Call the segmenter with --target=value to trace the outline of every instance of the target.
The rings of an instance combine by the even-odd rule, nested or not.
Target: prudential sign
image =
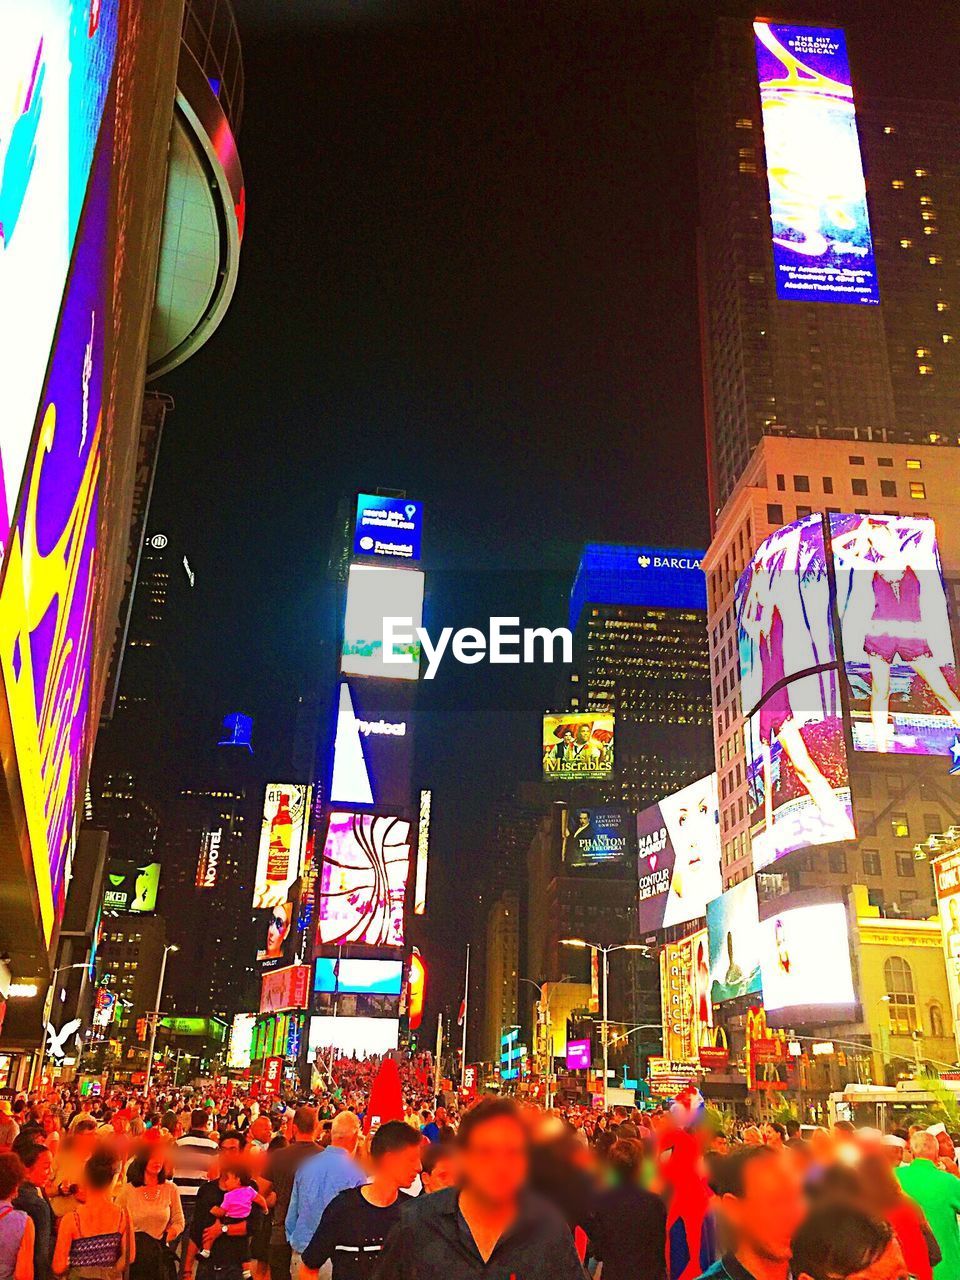
[[[422,503],[403,498],[366,494],[359,494],[357,501],[353,551],[354,555],[418,562],[421,554]]]

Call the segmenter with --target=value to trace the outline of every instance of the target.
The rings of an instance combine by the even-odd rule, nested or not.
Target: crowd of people
[[[896,1280],[960,1280],[960,1178],[954,1136],[942,1124],[884,1132],[847,1123],[801,1131],[799,1123],[720,1126],[694,1091],[652,1111],[545,1109],[490,1095],[458,1111],[437,1107],[420,1067],[391,1061],[387,1064],[343,1062],[322,1098],[267,1103],[226,1093],[131,1094],[80,1100],[69,1091],[0,1102],[0,1280],[321,1280],[585,1280]],[[388,1064],[402,1100],[400,1115],[374,1116],[369,1109]]]

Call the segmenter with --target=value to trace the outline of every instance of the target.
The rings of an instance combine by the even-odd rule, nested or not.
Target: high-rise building
[[[482,992],[484,1032],[479,1055],[484,1061],[495,1061],[499,1056],[501,1036],[519,1022],[520,908],[518,892],[506,889],[491,905],[487,913],[485,933],[485,979],[482,986],[474,986],[474,990]]]
[[[706,413],[711,520],[728,499],[763,436],[799,437],[882,444],[957,444],[960,418],[960,344],[956,318],[960,309],[960,107],[954,102],[881,100],[853,67],[857,117],[879,289],[879,305],[847,305],[778,297],[754,31],[749,22],[723,20],[718,26],[709,68],[700,85],[698,112],[700,209],[699,264],[703,374]]]
[[[613,711],[615,718],[614,777],[609,783],[575,784],[581,793],[589,785],[595,799],[639,809],[709,772],[712,768],[710,682],[706,627],[706,603],[700,551],[591,544],[584,549],[571,593],[571,627],[574,632],[573,662],[569,688],[569,708],[576,711]]]

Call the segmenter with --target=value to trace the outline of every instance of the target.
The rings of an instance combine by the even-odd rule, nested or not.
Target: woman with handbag
[[[170,1246],[182,1235],[185,1224],[179,1189],[167,1176],[165,1153],[159,1143],[154,1143],[141,1150],[131,1161],[127,1171],[127,1181],[118,1188],[116,1200],[128,1213],[137,1243],[137,1259],[131,1269],[130,1280],[166,1280],[176,1274],[176,1258]]]

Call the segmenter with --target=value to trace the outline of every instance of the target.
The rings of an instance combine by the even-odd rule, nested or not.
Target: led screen
[[[0,3],[0,296],[0,385],[3,391],[3,412],[0,416],[0,526],[5,549],[25,468],[45,374],[106,105],[116,49],[119,0],[26,0]]]
[[[605,712],[586,713],[565,712],[548,714],[543,717],[543,774],[545,779],[553,781],[588,780],[602,780],[612,777],[614,761],[614,714]]]
[[[380,495],[360,494],[357,501],[353,551],[357,556],[369,556],[416,561],[420,560],[423,510],[421,503],[404,498],[389,497]]]
[[[318,939],[321,944],[363,943],[378,946],[402,946],[404,939],[404,902],[410,862],[410,823],[398,817],[348,813],[333,811],[330,816],[321,865],[318,905]]]
[[[704,916],[707,903],[722,892],[721,856],[716,774],[710,774],[637,814],[639,927],[643,931],[685,923]]]
[[[760,922],[760,950],[763,1000],[768,1016],[780,1010],[790,1010],[795,1020],[801,1010],[807,1011],[807,1020],[814,1021],[823,1016],[847,1016],[856,1004],[850,955],[846,909],[842,902],[805,905],[777,911]]]
[[[310,1018],[308,1037],[308,1052],[312,1060],[320,1050],[326,1057],[332,1049],[337,1056],[363,1058],[376,1055],[382,1055],[398,1047],[399,1035],[399,1020],[395,1018],[345,1017],[320,1016]]]
[[[428,790],[420,790],[420,801],[413,909],[415,915],[422,915],[426,912],[429,857],[432,792]]]
[[[414,735],[409,687],[371,683],[342,681],[340,686],[334,744],[330,800],[334,804],[354,806],[405,806],[410,798]]]
[[[102,131],[40,407],[38,435],[24,474],[24,489],[10,538],[0,598],[0,658],[44,935],[49,944],[62,915],[75,839],[77,815],[83,811],[81,790],[92,747],[90,696],[95,563],[101,458],[104,345],[108,305],[107,277],[112,133],[109,121]],[[6,285],[0,283],[1,312],[9,319],[16,310]],[[6,381],[0,379],[4,424],[12,421]],[[61,157],[63,188],[60,198],[67,200],[67,158]],[[0,241],[0,274],[8,251]],[[10,354],[0,340],[0,360]],[[7,57],[4,30],[0,60]],[[53,74],[45,83],[54,92]],[[22,226],[17,223],[14,246]]]
[[[418,680],[421,646],[415,636],[407,643],[395,642],[390,660],[385,660],[383,649],[384,618],[411,619],[409,627],[397,624],[397,632],[410,634],[421,625],[424,583],[423,574],[418,570],[379,567],[354,564],[349,568],[341,666],[343,674],[410,680]]]
[[[251,1065],[251,1052],[256,1015],[249,1013],[239,1013],[234,1016],[228,1041],[227,1064],[228,1070],[244,1070]]]
[[[151,913],[156,910],[161,864],[157,862],[139,864],[111,860],[105,879],[103,903],[103,909],[125,913]]]
[[[253,898],[253,909],[270,909],[286,901],[290,887],[300,874],[311,795],[310,786],[293,783],[272,783],[266,785]]]
[[[935,860],[932,865],[935,881],[946,969],[947,982],[953,1014],[954,1033],[960,1054],[960,853],[953,852]]]
[[[709,939],[710,1001],[714,1005],[743,996],[760,994],[761,988],[759,918],[756,882],[754,876],[725,891],[721,896],[708,903],[706,913]]]
[[[854,514],[832,514],[830,524],[845,671],[849,692],[854,746],[857,750],[947,756],[960,723],[957,673],[934,521],[928,518]]]
[[[257,959],[260,965],[261,972],[266,972],[292,964],[295,938],[295,931],[293,925],[295,902],[291,899],[263,912],[259,912],[257,917],[258,943]]]
[[[621,866],[629,862],[634,854],[636,846],[636,833],[633,815],[624,809],[614,808],[573,808],[565,813],[563,861],[567,868],[595,870],[608,865]]]
[[[664,1057],[675,1062],[697,1061],[700,1047],[712,1045],[711,1029],[713,1025],[710,979],[708,931],[704,929],[675,943],[665,943],[660,953],[661,1005]]]
[[[314,992],[331,993],[400,995],[403,979],[403,965],[401,961],[370,959],[342,959],[318,957],[315,963]]]
[[[579,1070],[589,1070],[591,1063],[591,1040],[581,1040],[567,1041],[566,1048],[566,1067],[568,1071]]]
[[[879,293],[845,37],[842,29],[801,27],[758,21],[754,25],[772,227],[773,254],[778,299],[859,304],[878,304]]]

